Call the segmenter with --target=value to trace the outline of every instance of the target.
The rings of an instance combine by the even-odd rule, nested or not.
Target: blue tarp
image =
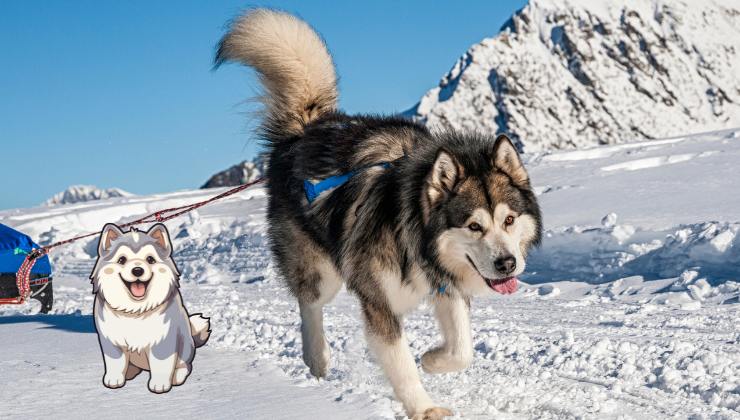
[[[18,269],[24,261],[26,256],[24,253],[28,253],[33,249],[40,248],[40,246],[33,242],[30,237],[7,226],[0,224],[0,273],[16,273]],[[47,255],[45,255],[37,260],[31,272],[34,274],[51,275],[51,266]]]

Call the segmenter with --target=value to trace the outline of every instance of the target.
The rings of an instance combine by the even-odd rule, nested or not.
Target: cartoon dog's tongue
[[[139,297],[143,297],[146,291],[146,284],[142,282],[138,281],[135,282],[130,284],[130,290],[133,296],[139,298]]]
[[[515,277],[510,277],[504,279],[491,281],[489,284],[492,289],[499,293],[504,294],[511,294],[517,291],[518,283],[518,279]]]

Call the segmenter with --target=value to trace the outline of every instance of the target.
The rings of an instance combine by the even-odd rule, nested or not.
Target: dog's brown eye
[[[506,226],[512,225],[513,224],[515,219],[514,217],[510,215],[511,216],[507,216],[504,222]]]
[[[117,264],[124,265],[127,261],[126,257],[122,256],[117,260]]]
[[[482,231],[482,229],[481,225],[475,222],[472,223],[468,225],[468,227],[471,231],[478,232]]]
[[[150,264],[155,264],[156,262],[155,258],[151,256],[148,256],[146,259],[147,263]]]

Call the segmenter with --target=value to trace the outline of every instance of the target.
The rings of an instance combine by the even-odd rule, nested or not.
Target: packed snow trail
[[[321,418],[337,420],[367,415],[369,402],[341,405],[333,403],[319,387],[303,387],[283,375],[272,366],[240,352],[205,347],[197,351],[194,371],[184,385],[162,395],[151,394],[147,388],[148,375],[144,374],[130,381],[122,389],[110,390],[102,386],[103,365],[91,315],[70,314],[66,315],[0,317],[0,328],[3,333],[3,357],[0,363],[0,399],[3,403],[2,418],[61,418],[68,419],[95,418],[119,419],[184,418],[222,418],[304,419],[309,412],[322,412]]]
[[[459,418],[740,418],[740,193],[736,192],[740,181],[740,130],[732,130],[684,138],[525,157],[544,210],[546,232],[543,246],[529,258],[526,284],[516,295],[474,298],[472,316],[475,358],[471,367],[457,374],[422,375],[422,381],[440,405],[451,407]],[[256,418],[310,416],[346,418],[392,418],[403,413],[384,377],[366,349],[357,301],[344,291],[326,309],[326,328],[332,351],[332,366],[326,380],[313,380],[301,359],[298,308],[272,267],[265,237],[265,191],[256,188],[168,224],[174,242],[175,258],[183,274],[182,293],[189,310],[212,316],[212,339],[196,356],[194,373],[185,385],[162,397],[150,395],[140,377],[119,391],[106,390],[100,383],[102,364],[93,332],[71,331],[64,325],[88,321],[93,299],[87,277],[94,261],[96,240],[59,249],[50,255],[55,269],[55,316],[26,318],[18,315],[36,313],[36,306],[0,307],[0,331],[4,357],[0,363],[0,400],[23,402],[11,417],[24,417],[24,413],[56,413],[60,406],[70,406],[68,417],[96,413],[101,404],[127,407],[138,399],[156,415],[184,412],[215,418],[234,416]],[[187,204],[215,193],[208,189],[0,212],[0,220],[45,243],[99,228],[108,221],[124,222],[159,208]],[[408,337],[417,358],[441,339],[428,306],[424,306],[404,320]],[[262,403],[250,397],[269,398]],[[665,156],[689,156],[676,160]]]

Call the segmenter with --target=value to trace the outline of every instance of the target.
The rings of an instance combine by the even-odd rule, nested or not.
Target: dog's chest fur
[[[406,282],[401,281],[400,273],[390,273],[380,276],[381,282],[381,287],[393,312],[398,315],[403,315],[414,309],[426,298],[430,296],[429,282],[425,274],[418,266],[414,266],[410,271],[409,275]]]
[[[151,311],[141,314],[134,315],[114,310],[102,300],[98,294],[95,300],[95,321],[98,333],[120,349],[131,352],[144,352],[154,345],[168,339],[179,331],[189,328],[189,320],[178,295],[174,294],[166,303]]]

